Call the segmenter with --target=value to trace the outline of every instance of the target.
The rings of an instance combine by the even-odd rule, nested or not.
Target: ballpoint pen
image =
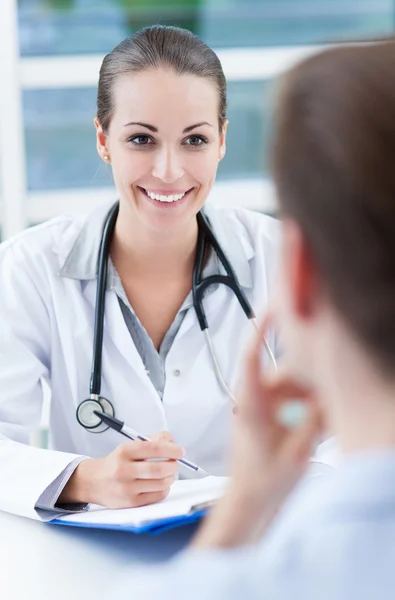
[[[125,425],[125,423],[117,419],[99,411],[93,410],[94,414],[98,417],[109,427],[120,433],[126,437],[132,440],[138,439],[144,441],[152,441],[151,439],[145,436],[140,434],[133,429]],[[208,476],[208,473],[203,469],[186,459],[177,459],[177,462],[191,469],[197,473],[201,475]]]

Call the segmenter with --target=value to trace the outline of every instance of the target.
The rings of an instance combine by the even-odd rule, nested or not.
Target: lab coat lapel
[[[134,344],[133,340],[127,327],[119,305],[117,295],[112,291],[107,290],[105,300],[105,309],[103,339],[103,346],[107,348],[107,344],[114,344],[119,352],[131,367],[137,376],[141,378],[150,390],[156,393],[152,384],[147,374],[142,360]],[[84,295],[94,309],[96,301],[96,279],[87,282]]]
[[[213,209],[213,207],[206,206],[204,211],[209,220],[218,242],[233,268],[240,286],[246,294],[253,287],[252,270],[250,262],[254,255],[254,249],[240,221],[230,220],[226,211]],[[209,287],[203,299],[203,307],[210,328],[210,314],[212,318],[220,309],[226,312],[227,303],[234,297],[234,292],[224,284],[219,284],[215,290]],[[194,308],[187,313],[177,337],[181,336],[193,327],[200,329]],[[220,263],[219,270],[220,274],[227,275],[224,267]]]
[[[225,285],[219,285],[217,289],[211,293],[208,293],[203,299],[203,307],[207,317],[209,328],[210,326],[210,316],[213,316],[218,310],[225,310],[226,304],[229,300],[231,293]],[[178,339],[189,331],[194,328],[200,332],[200,328],[194,307],[192,306],[188,311],[177,334]],[[202,340],[204,340],[202,333]],[[209,287],[208,290],[210,292]]]

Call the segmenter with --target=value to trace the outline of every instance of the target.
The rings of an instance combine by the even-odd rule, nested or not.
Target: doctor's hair
[[[281,215],[298,224],[310,251],[325,295],[349,331],[369,352],[372,359],[385,375],[394,376],[395,358],[395,40],[383,43],[333,48],[309,58],[286,74],[280,89],[277,108],[277,123],[272,144],[272,170],[277,188]]]
[[[212,49],[190,31],[178,27],[155,25],[140,30],[117,45],[110,53],[106,55],[101,66],[98,86],[97,101],[97,117],[105,133],[109,128],[114,108],[113,93],[114,84],[120,76],[165,67],[173,69],[175,73],[182,75],[193,75],[210,80],[216,86],[219,95],[218,112],[219,129],[221,131],[226,119],[227,99],[226,81],[219,58]]]

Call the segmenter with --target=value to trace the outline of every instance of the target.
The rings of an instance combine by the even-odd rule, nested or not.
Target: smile
[[[173,193],[167,195],[158,193],[138,186],[141,191],[152,200],[157,202],[166,203],[176,203],[181,200],[191,192],[193,188],[191,188],[184,192]]]

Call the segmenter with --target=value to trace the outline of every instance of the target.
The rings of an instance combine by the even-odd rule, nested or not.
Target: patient
[[[283,237],[277,297],[247,358],[233,445],[233,477],[227,494],[203,524],[189,551],[165,566],[165,572],[156,574],[157,599],[182,599],[354,600],[395,598],[395,41],[380,44],[332,49],[307,60],[287,74],[281,86],[271,161],[283,220]],[[294,488],[305,471],[310,453],[323,426],[336,434],[342,459],[337,470],[316,480],[313,489]],[[263,373],[260,363],[261,342],[264,329],[273,322],[282,330],[286,349],[281,374]],[[306,417],[298,427],[290,429],[281,424],[280,407],[297,396],[304,402]]]

